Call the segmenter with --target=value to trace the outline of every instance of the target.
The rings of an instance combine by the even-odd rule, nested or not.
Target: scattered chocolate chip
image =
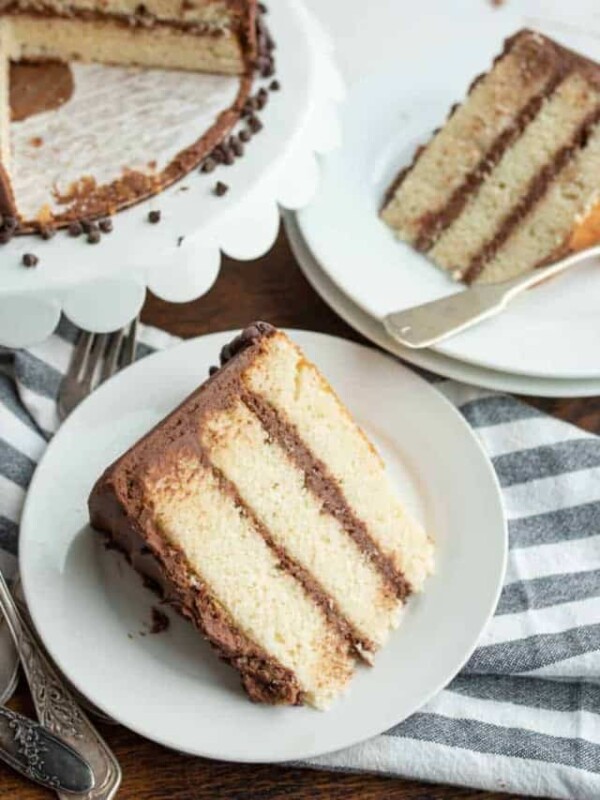
[[[24,266],[29,268],[34,267],[38,264],[39,260],[37,256],[31,253],[25,253],[22,258],[22,263]]]
[[[248,126],[252,133],[256,133],[262,130],[263,126],[262,122],[260,120],[256,115],[252,115],[248,120]]]
[[[268,102],[269,96],[268,92],[265,88],[261,88],[258,92],[256,98],[258,110],[262,110]]]
[[[247,117],[251,115],[255,111],[253,98],[248,98],[245,102],[241,113],[242,117]]]
[[[251,137],[251,132],[247,129],[243,129],[239,132],[238,137],[241,142],[246,143],[250,141]]]
[[[280,83],[277,79],[273,79],[269,85],[269,89],[272,91],[279,91],[281,87]]]
[[[161,219],[161,212],[158,210],[153,210],[148,213],[148,221],[153,224],[157,224]]]
[[[213,190],[214,194],[219,197],[223,196],[227,193],[229,189],[228,185],[220,181],[218,181],[215,186]]]
[[[101,239],[101,235],[99,230],[96,228],[90,230],[87,235],[87,242],[91,244],[95,244],[99,243]]]
[[[228,146],[223,147],[223,164],[228,166],[232,165],[235,161],[235,155],[232,149]]]
[[[18,225],[18,221],[16,217],[12,216],[5,216],[3,225],[4,229],[8,231],[13,232],[17,229]]]
[[[258,5],[258,10],[259,10],[261,14],[267,14],[268,12],[268,10],[265,4],[261,2],[260,2],[256,5]]]
[[[219,371],[219,367],[213,365],[209,367],[209,377],[211,377]]]
[[[177,247],[181,247],[181,245],[183,242],[185,237],[183,236],[179,236],[177,240]]]
[[[201,172],[206,173],[211,173],[216,167],[216,163],[214,159],[209,157],[203,161],[201,168]]]
[[[244,147],[240,139],[236,136],[231,136],[229,144],[231,149],[235,156],[239,157],[243,156],[244,152]]]
[[[92,226],[93,224],[89,219],[85,218],[84,218],[80,220],[80,222],[83,232],[88,233],[92,230]]]
[[[212,153],[212,157],[216,164],[220,164],[224,163],[224,157],[223,146],[219,145],[215,147]]]
[[[112,232],[113,228],[113,224],[111,218],[105,218],[100,220],[98,224],[99,228],[102,233],[108,233]]]
[[[41,227],[39,230],[39,234],[43,240],[48,240],[54,237],[56,232],[54,228],[48,227]]]
[[[70,236],[75,237],[80,236],[83,232],[83,227],[80,221],[75,221],[70,223],[68,227],[68,232]]]

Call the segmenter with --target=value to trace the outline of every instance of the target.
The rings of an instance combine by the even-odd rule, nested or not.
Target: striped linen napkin
[[[308,765],[321,768],[372,772],[537,796],[586,800],[600,799],[600,440],[512,398],[437,378],[437,387],[460,409],[492,460],[501,485],[509,521],[510,549],[507,575],[497,610],[469,663],[451,684],[416,714],[384,734],[352,748],[311,760]],[[0,350],[0,567],[10,575],[16,567],[20,510],[36,463],[58,424],[55,400],[60,380],[69,362],[76,330],[63,320],[56,334],[44,343],[25,351]],[[178,340],[155,329],[141,327],[138,357]]]

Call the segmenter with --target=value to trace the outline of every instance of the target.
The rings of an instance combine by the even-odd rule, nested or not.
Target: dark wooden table
[[[350,775],[268,766],[247,766],[210,761],[179,755],[143,739],[120,726],[98,726],[121,762],[124,778],[117,800],[243,800],[291,798],[303,800],[455,800],[460,797],[475,800],[507,800],[506,795],[364,775]],[[208,294],[197,301],[181,305],[171,305],[149,296],[144,309],[143,320],[184,337],[240,327],[253,320],[262,319],[277,325],[326,332],[359,341],[365,341],[333,313],[313,291],[296,265],[283,233],[271,253],[256,262],[244,263],[226,261],[216,284]],[[600,434],[600,398],[581,400],[527,400],[546,411]],[[8,800],[41,800],[54,796],[21,779],[0,764],[0,798]],[[21,681],[17,694],[11,703],[13,707],[31,715],[32,710],[25,684]]]

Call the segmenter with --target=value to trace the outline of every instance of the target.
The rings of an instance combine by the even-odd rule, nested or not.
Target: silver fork
[[[135,359],[138,321],[136,317],[128,326],[109,334],[98,334],[82,331],[74,351],[69,368],[60,385],[57,405],[60,421],[64,420],[78,404],[98,386],[120,369],[132,363]]]

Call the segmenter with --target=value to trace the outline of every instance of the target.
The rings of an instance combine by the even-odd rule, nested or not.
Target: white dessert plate
[[[185,397],[205,376],[221,346],[233,336],[231,332],[204,336],[143,360],[104,384],[69,417],[49,446],[30,486],[21,526],[20,566],[25,595],[35,624],[57,665],[82,693],[113,718],[147,738],[191,754],[235,761],[260,762],[298,759],[340,749],[384,731],[419,708],[454,676],[472,652],[497,602],[505,567],[507,535],[499,487],[492,468],[473,434],[455,409],[428,383],[386,355],[347,341],[315,333],[292,331],[292,336],[320,366],[381,449],[406,504],[422,519],[437,543],[437,571],[423,595],[410,599],[402,625],[378,657],[374,668],[360,668],[346,695],[325,713],[308,708],[275,708],[252,704],[242,692],[236,672],[219,661],[192,626],[170,611],[171,626],[162,634],[142,636],[157,600],[119,554],[105,549],[100,538],[89,526],[85,500],[102,469]]]
[[[313,256],[299,228],[295,214],[288,212],[284,215],[286,231],[294,255],[307,280],[324,301],[348,324],[372,342],[405,361],[436,374],[458,381],[492,390],[536,397],[564,398],[593,397],[600,395],[600,379],[551,379],[500,372],[460,361],[429,349],[414,350],[402,346],[389,335],[380,321],[370,316],[348,298],[328,276]]]
[[[410,161],[417,145],[428,140],[435,128],[442,124],[451,105],[463,97],[472,78],[488,68],[506,35],[529,23],[588,56],[600,60],[600,20],[596,15],[583,25],[574,17],[570,25],[560,24],[546,16],[532,21],[523,13],[491,14],[470,27],[463,16],[438,13],[437,22],[444,18],[443,38],[440,25],[411,25],[407,33],[398,30],[397,59],[378,72],[355,85],[349,94],[343,116],[343,147],[325,158],[321,185],[315,199],[298,217],[301,230],[313,254],[333,281],[370,316],[380,319],[386,314],[463,290],[452,279],[407,245],[399,241],[377,216],[385,191],[399,169]],[[546,378],[600,378],[600,316],[597,311],[600,294],[600,259],[596,259],[519,297],[504,313],[435,347],[437,353],[494,370]]]

